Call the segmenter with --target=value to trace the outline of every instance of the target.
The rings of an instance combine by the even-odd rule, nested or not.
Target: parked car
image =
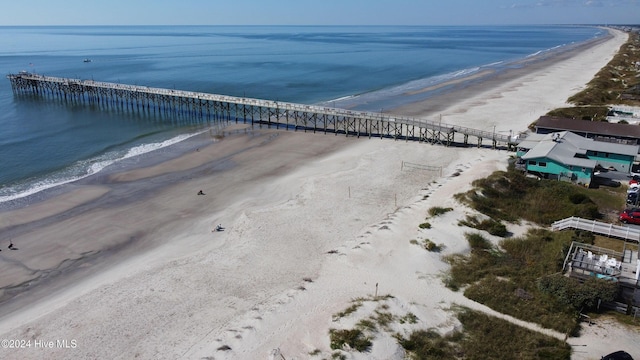
[[[616,352],[606,355],[601,358],[601,360],[633,360],[633,359],[630,354],[624,351],[616,351]]]
[[[638,203],[638,196],[639,192],[630,192],[632,193],[628,193],[626,203],[632,205],[634,205]]]
[[[630,181],[629,180],[629,185],[638,184],[640,183],[640,175],[633,175]]]
[[[633,208],[631,209],[625,209],[619,216],[619,220],[623,223],[640,224],[640,208]]]
[[[640,184],[633,184],[627,189],[627,193],[634,193],[639,191],[640,189]]]

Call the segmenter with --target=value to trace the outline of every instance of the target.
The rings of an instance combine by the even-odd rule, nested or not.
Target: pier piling
[[[157,115],[174,118],[184,117],[192,121],[242,122],[254,125],[297,130],[339,134],[357,137],[361,136],[400,139],[450,146],[458,134],[463,137],[462,144],[468,145],[468,136],[477,137],[477,147],[482,146],[482,139],[492,139],[492,148],[497,148],[500,143],[508,149],[514,148],[517,144],[511,136],[498,134],[492,132],[445,124],[441,122],[382,113],[358,111],[315,105],[308,105],[276,101],[152,87],[47,76],[24,72],[8,75],[15,96],[33,95],[78,104],[88,104],[100,109],[115,108],[125,111]]]

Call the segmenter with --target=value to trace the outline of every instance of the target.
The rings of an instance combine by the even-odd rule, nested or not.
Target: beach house
[[[614,170],[629,173],[637,155],[639,146],[597,141],[566,131],[546,134],[532,134],[518,144],[517,155],[524,171],[545,178],[563,180],[587,186],[591,183],[595,171],[599,168]]]
[[[631,145],[640,145],[640,126],[627,124],[598,121],[592,121],[559,117],[547,116],[541,116],[534,125],[536,134],[545,134],[563,131],[570,131],[578,135],[599,141],[608,142]]]

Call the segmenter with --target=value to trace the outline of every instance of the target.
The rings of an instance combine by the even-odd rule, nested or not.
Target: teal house
[[[638,153],[639,146],[597,141],[577,135],[568,131],[545,134],[532,134],[518,144],[517,156],[523,160],[519,161],[527,172],[546,178],[568,181],[587,186],[589,185],[597,168],[613,169],[617,171],[629,173]]]

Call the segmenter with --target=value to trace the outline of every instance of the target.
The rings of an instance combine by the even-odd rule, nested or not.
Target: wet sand
[[[329,357],[328,328],[338,326],[331,316],[349,306],[352,298],[370,296],[376,292],[394,295],[393,310],[414,312],[420,320],[416,326],[449,330],[456,325],[447,309],[453,302],[491,312],[444,287],[438,275],[448,267],[437,254],[422,251],[409,240],[426,237],[446,245],[444,254],[466,251],[465,230],[455,221],[468,213],[451,196],[469,188],[471,181],[506,167],[507,151],[471,148],[453,148],[385,139],[364,139],[235,125],[225,130],[202,133],[166,159],[152,159],[125,171],[109,172],[66,186],[65,191],[39,203],[0,213],[0,231],[21,250],[0,252],[1,289],[0,330],[4,338],[39,340],[75,340],[75,348],[0,350],[2,358],[121,358],[170,359],[181,358],[252,359],[273,357],[275,348],[287,358],[305,358],[315,349]],[[486,130],[492,127],[499,132],[522,131],[547,109],[559,107],[607,63],[627,36],[615,31],[613,37],[564,55],[472,84],[433,103],[419,103],[393,110],[394,114],[427,116],[442,111],[442,122]],[[418,228],[431,206],[451,206],[456,210],[434,223],[432,231],[426,234]],[[401,351],[382,335],[372,354],[360,358],[401,358]],[[592,340],[583,359],[597,358],[614,343],[600,344]],[[440,172],[402,168],[403,162],[439,167]],[[226,227],[224,232],[212,231],[218,223]]]

